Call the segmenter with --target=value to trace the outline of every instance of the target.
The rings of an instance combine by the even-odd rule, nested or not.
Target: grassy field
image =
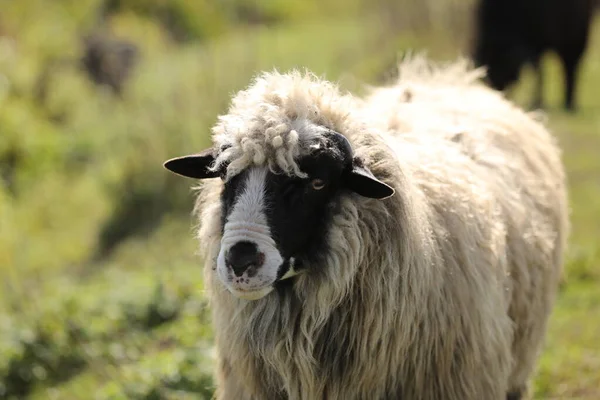
[[[359,92],[364,84],[377,84],[396,57],[406,50],[426,50],[434,58],[447,60],[465,52],[468,41],[468,1],[326,0],[318,4],[301,0],[227,0],[217,7],[211,1],[65,0],[50,3],[39,0],[0,1],[0,282],[0,399],[209,399],[212,392],[212,335],[189,213],[193,200],[188,181],[172,176],[162,169],[164,159],[206,146],[210,127],[226,107],[231,94],[247,85],[253,75],[264,69],[308,68],[348,89]],[[597,21],[580,80],[580,112],[573,115],[562,112],[562,82],[559,63],[551,56],[546,58],[548,123],[559,138],[568,172],[573,230],[567,259],[566,274],[534,384],[535,399],[599,399],[600,391],[600,90],[600,25]],[[103,23],[114,35],[137,43],[141,56],[121,98],[93,84],[73,61],[82,54],[82,35],[91,32],[100,3],[112,4],[112,15]],[[519,104],[529,104],[532,81],[529,70],[512,94]],[[250,20],[262,20],[262,25],[243,23]]]

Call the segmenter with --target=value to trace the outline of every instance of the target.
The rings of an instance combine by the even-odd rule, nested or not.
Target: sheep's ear
[[[199,153],[190,155],[183,156],[171,159],[167,161],[163,164],[164,167],[172,172],[185,177],[200,179],[216,178],[220,175],[219,171],[211,171],[209,168],[216,158],[213,155],[213,149],[209,148]]]
[[[329,135],[340,152],[347,172],[344,175],[344,183],[347,188],[362,196],[377,199],[383,199],[392,196],[395,192],[393,188],[377,179],[368,168],[364,167],[362,160],[358,157],[353,157],[353,150],[351,144],[345,136],[335,131],[330,131]]]
[[[355,165],[353,166],[351,171],[346,178],[346,185],[349,189],[362,196],[377,199],[383,199],[392,196],[396,191],[390,186],[379,180],[373,175],[369,169],[364,167]]]

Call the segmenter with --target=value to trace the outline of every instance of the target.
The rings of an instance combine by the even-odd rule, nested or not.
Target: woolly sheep
[[[389,87],[375,88],[364,99],[340,92],[336,85],[306,72],[264,73],[234,98],[227,114],[220,117],[213,129],[214,148],[167,161],[164,166],[177,174],[202,180],[196,205],[201,249],[206,258],[205,277],[212,305],[218,357],[216,394],[218,399],[520,399],[525,393],[544,339],[547,321],[556,296],[568,227],[565,176],[556,142],[541,123],[477,81],[483,73],[463,60],[444,65],[434,64],[421,56],[400,63],[398,81]]]

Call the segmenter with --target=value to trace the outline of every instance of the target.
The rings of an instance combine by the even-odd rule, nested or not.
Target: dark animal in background
[[[571,111],[576,111],[576,86],[579,66],[588,44],[588,37],[596,0],[479,0],[476,17],[476,40],[473,57],[477,66],[487,66],[487,81],[495,89],[504,90],[518,79],[521,68],[529,62],[537,74],[537,83],[534,94],[533,108],[543,107],[543,77],[540,61],[545,52],[554,51],[561,61],[564,70],[565,82],[564,109]]]
[[[140,58],[140,51],[136,44],[122,39],[111,38],[106,34],[95,33],[84,36],[82,54],[76,57],[57,55],[46,60],[35,82],[33,91],[37,104],[42,108],[46,107],[49,93],[54,80],[59,79],[62,71],[75,68],[82,69],[89,79],[97,85],[107,85],[115,96],[122,98],[126,82]],[[48,116],[53,122],[61,123],[65,117],[64,111],[54,109]]]
[[[84,54],[81,61],[91,80],[98,85],[106,85],[111,88],[114,93],[118,95],[122,94],[124,84],[129,76],[139,57],[139,51],[136,45],[130,42],[120,39],[110,38],[104,35],[94,34],[84,38]]]

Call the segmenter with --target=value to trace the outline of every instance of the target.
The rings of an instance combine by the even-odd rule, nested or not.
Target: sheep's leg
[[[565,96],[565,101],[564,106],[565,110],[572,112],[576,110],[574,99],[576,88],[576,82],[579,63],[582,54],[573,54],[575,55],[564,56],[562,60],[565,72],[566,85]]]
[[[578,40],[573,40],[570,46],[562,49],[558,52],[564,69],[565,77],[565,93],[564,106],[565,110],[572,112],[576,110],[575,100],[577,85],[577,78],[580,62],[587,45],[587,40],[588,33],[586,28],[581,34]]]
[[[543,99],[544,78],[540,60],[540,54],[536,54],[531,61],[532,66],[534,70],[536,77],[536,85],[534,91],[533,102],[531,108],[536,109],[540,109],[544,108]]]

